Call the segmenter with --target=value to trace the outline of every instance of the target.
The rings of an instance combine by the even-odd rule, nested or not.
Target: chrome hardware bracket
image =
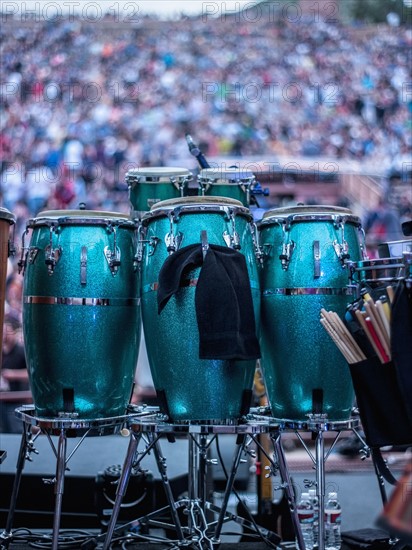
[[[252,222],[249,227],[251,232],[253,245],[254,245],[256,260],[261,264],[263,264],[264,253],[262,249],[259,244],[259,236],[258,232],[257,225],[256,223]]]
[[[335,252],[337,256],[341,262],[343,267],[345,267],[346,262],[350,259],[349,248],[347,241],[346,242],[344,234],[345,220],[340,216],[334,217],[334,225],[336,229],[341,231],[341,244],[337,239],[332,242]]]
[[[22,235],[21,254],[20,259],[18,262],[18,274],[22,273],[24,276],[24,274],[26,267],[27,260],[28,250],[25,246],[25,236],[29,233],[29,229],[27,227],[26,229]]]
[[[119,248],[117,246],[117,235],[116,228],[111,222],[107,222],[107,229],[112,232],[114,237],[113,242],[113,249],[110,249],[107,245],[104,249],[104,254],[106,258],[110,271],[114,277],[117,273],[118,269],[121,264],[121,256]]]
[[[81,249],[80,268],[80,281],[81,285],[86,285],[87,281],[87,247],[82,245]]]
[[[227,246],[236,250],[240,250],[241,248],[239,235],[236,230],[235,217],[233,214],[233,210],[225,207],[224,210],[229,221],[231,226],[231,234],[227,231],[223,231],[223,238]]]
[[[202,230],[201,233],[201,245],[202,249],[203,261],[204,261],[209,248],[209,245],[207,236],[207,232],[206,230]]]
[[[319,278],[321,274],[321,270],[320,261],[321,257],[320,246],[320,242],[317,240],[313,242],[313,247],[314,267],[314,278]]]
[[[292,254],[296,246],[294,241],[289,242],[291,243],[283,243],[282,248],[282,253],[278,256],[281,261],[282,268],[285,272],[288,269]]]

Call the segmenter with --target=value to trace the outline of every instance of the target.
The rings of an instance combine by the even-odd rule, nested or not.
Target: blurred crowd
[[[278,155],[365,159],[390,167],[394,162],[401,166],[410,161],[411,147],[412,77],[407,51],[412,44],[412,30],[406,27],[377,26],[365,29],[315,19],[308,14],[297,19],[283,13],[269,16],[262,10],[259,16],[215,18],[202,16],[167,22],[142,17],[135,25],[108,17],[95,23],[79,18],[21,22],[11,19],[1,30],[1,68],[2,96],[0,157],[2,175],[1,188],[4,206],[12,211],[26,205],[31,215],[43,207],[66,208],[87,198],[90,207],[125,210],[124,173],[130,167],[175,165],[177,159],[191,162],[184,133],[191,133],[207,156],[226,155],[274,158]]]

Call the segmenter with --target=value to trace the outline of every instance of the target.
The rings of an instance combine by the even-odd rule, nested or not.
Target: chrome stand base
[[[257,435],[268,434],[274,442],[276,454],[282,456],[282,464],[275,463],[269,456],[273,469],[279,469],[282,475],[282,480],[288,488],[291,505],[291,509],[295,509],[294,496],[279,437],[279,425],[272,420],[258,419],[241,423],[215,424],[185,423],[172,425],[156,414],[152,417],[133,419],[129,424],[131,437],[116,495],[116,499],[103,544],[103,550],[109,550],[116,531],[116,524],[132,468],[138,468],[142,460],[149,452],[153,451],[166,495],[168,506],[134,521],[149,527],[171,530],[177,535],[174,539],[137,535],[137,540],[170,544],[172,548],[190,547],[201,550],[217,548],[221,543],[222,528],[225,523],[232,521],[254,531],[272,548],[277,548],[281,538],[276,534],[227,511],[229,500],[242,454],[250,454],[250,446],[252,442],[258,445]],[[237,436],[231,468],[228,474],[225,488],[220,507],[208,501],[206,493],[207,468],[210,462],[207,457],[210,446],[216,437],[221,434],[233,434]],[[177,435],[188,437],[188,497],[175,501],[167,475],[166,460],[161,451],[160,440],[164,435],[170,439]],[[157,519],[166,512],[170,513],[171,523],[166,523]],[[145,449],[136,455],[140,441],[145,441]],[[183,523],[177,511],[181,511],[186,519]],[[305,549],[300,534],[301,550]],[[296,528],[301,532],[296,518]]]

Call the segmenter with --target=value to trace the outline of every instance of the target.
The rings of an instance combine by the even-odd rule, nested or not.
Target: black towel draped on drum
[[[236,250],[217,245],[210,244],[205,255],[200,244],[194,244],[182,248],[170,255],[165,261],[159,274],[157,302],[159,315],[172,295],[178,291],[185,276],[192,270],[201,266],[195,293],[195,303],[197,320],[199,331],[199,359],[244,360],[252,360],[260,357],[260,348],[256,333],[256,326],[250,284],[245,257]]]

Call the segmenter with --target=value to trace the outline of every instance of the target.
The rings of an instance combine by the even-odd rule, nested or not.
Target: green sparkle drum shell
[[[168,255],[166,241],[171,229],[169,218],[173,220],[173,233],[181,238],[180,247],[200,242],[201,231],[206,229],[208,243],[226,246],[224,234],[233,235],[233,220],[240,244],[240,252],[245,256],[251,287],[254,311],[258,330],[260,299],[259,281],[254,247],[250,225],[252,220],[251,212],[239,202],[229,198],[213,197],[187,197],[180,200],[164,201],[155,205],[149,213],[143,217],[142,224],[145,229],[145,242],[142,272],[142,307],[143,327],[152,377],[158,395],[164,395],[166,402],[162,406],[174,421],[221,421],[239,418],[243,413],[243,397],[252,391],[256,361],[199,360],[199,336],[195,308],[195,286],[201,268],[193,270],[187,276],[187,281],[168,302],[161,314],[157,314],[157,285],[159,273]]]
[[[251,171],[238,168],[207,168],[201,170],[198,176],[199,195],[204,196],[211,196],[228,197],[240,201],[247,209],[250,205],[250,193],[255,181],[255,176]]]
[[[188,184],[192,177],[191,172],[185,168],[177,167],[144,167],[129,170],[126,175],[126,181],[129,191],[129,199],[132,209],[131,214],[136,217],[141,218],[144,213],[149,211],[152,206],[158,202],[169,199],[182,197],[187,195]]]
[[[355,290],[348,285],[350,276],[346,260],[358,261],[362,256],[362,231],[360,221],[348,209],[324,206],[298,206],[275,209],[266,212],[259,225],[260,245],[265,256],[260,280],[262,292],[260,341],[262,357],[261,362],[267,393],[273,416],[277,418],[298,421],[308,420],[308,415],[319,410],[331,420],[348,420],[355,399],[348,364],[320,322],[321,308],[335,312],[343,319],[348,304],[355,299]]]
[[[44,211],[28,222],[26,231],[32,235],[26,257],[23,290],[23,330],[30,383],[36,414],[42,417],[55,417],[73,415],[83,418],[106,418],[125,414],[132,392],[140,339],[139,273],[136,267],[136,223],[123,214],[81,210],[77,211]]]

